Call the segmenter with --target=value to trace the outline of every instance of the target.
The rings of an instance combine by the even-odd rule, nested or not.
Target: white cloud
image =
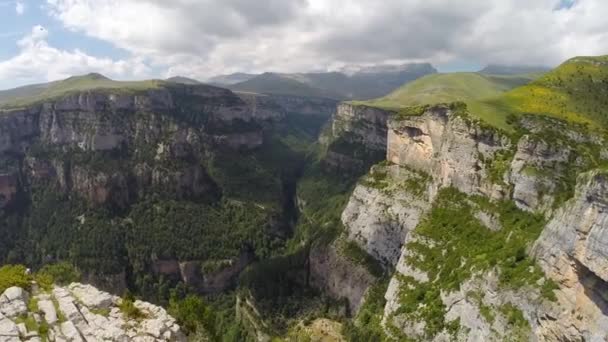
[[[169,2],[162,0],[47,0],[49,12],[67,28],[111,43],[151,62],[154,67],[165,70],[167,75],[181,74],[194,77],[203,78],[219,73],[238,71],[296,71],[317,70],[350,64],[424,60],[439,64],[454,61],[466,61],[476,63],[541,64],[554,65],[574,55],[608,53],[608,23],[604,15],[608,10],[608,2],[604,0],[579,0],[570,8],[557,9],[559,0],[485,0],[461,0],[456,7],[453,1],[438,0],[176,0]]]
[[[179,73],[203,77],[213,73],[241,70],[280,70],[287,71],[316,69],[349,63],[365,63],[401,60],[427,60],[440,63],[456,59],[465,59],[483,63],[495,62],[510,63],[555,64],[575,54],[596,54],[608,52],[599,42],[607,36],[608,24],[601,13],[608,13],[608,3],[602,0],[582,0],[570,9],[555,10],[557,0],[531,0],[526,2],[497,0],[480,1],[465,0],[454,6],[443,0],[359,0],[257,1],[254,6],[248,0],[180,0],[172,2],[170,7],[160,0],[47,0],[53,13],[66,27],[115,44],[136,54],[149,56],[156,62],[169,64],[168,73]]]
[[[16,1],[18,2],[15,2],[15,10],[18,15],[22,15],[26,12],[25,11],[26,8],[24,3],[20,1]]]
[[[47,39],[49,33],[43,26],[35,26],[29,34],[18,41],[19,52],[16,56],[4,61],[0,61],[0,79],[10,83],[4,84],[0,81],[0,87],[4,87],[43,81],[48,81],[66,78],[70,76],[92,72],[99,72],[115,78],[145,77],[149,72],[149,68],[141,59],[136,57],[126,60],[115,60],[91,56],[79,50],[67,51],[58,49],[49,45]]]

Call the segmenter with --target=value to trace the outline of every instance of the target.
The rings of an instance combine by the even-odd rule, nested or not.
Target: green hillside
[[[549,116],[568,121],[587,125],[595,129],[608,127],[608,55],[597,57],[575,57],[543,75],[538,73],[518,75],[489,75],[477,73],[458,73],[429,75],[404,86],[385,97],[379,99],[354,103],[390,109],[397,109],[420,105],[461,101],[466,103],[471,114],[496,127],[510,131],[514,128],[506,120],[511,115],[535,114]]]
[[[537,80],[525,86],[517,88],[497,98],[484,101],[484,105],[502,109],[511,113],[518,114],[526,113],[546,115],[574,122],[587,124],[594,128],[604,127],[608,126],[608,55],[598,57],[577,57],[569,60]]]
[[[506,115],[501,114],[501,105],[496,103],[485,103],[483,99],[495,98],[514,88],[527,84],[542,75],[542,73],[535,73],[515,75],[493,75],[471,72],[436,74],[428,75],[403,86],[385,97],[368,101],[356,101],[351,103],[360,104],[388,109],[398,109],[413,106],[443,103],[449,103],[458,101],[465,102],[471,112],[490,124],[508,130],[510,129],[505,120]]]
[[[36,88],[23,88],[25,91],[17,92],[11,90],[0,93],[0,107],[5,108],[16,108],[28,105],[45,99],[59,97],[75,91],[84,91],[96,89],[120,89],[126,91],[138,91],[160,87],[165,82],[159,80],[137,81],[123,82],[125,81],[114,81],[102,75],[94,73],[82,76],[76,76],[60,81],[52,82]],[[3,93],[12,94],[12,96],[2,96]]]
[[[397,108],[407,106],[474,100],[496,96],[514,88],[528,83],[540,75],[536,74],[514,75],[488,75],[477,73],[468,72],[464,73],[456,73],[434,74],[423,77],[411,83],[405,85],[386,96],[382,98],[363,102],[366,104],[376,106]]]

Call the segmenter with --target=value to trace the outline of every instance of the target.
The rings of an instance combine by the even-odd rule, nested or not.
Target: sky
[[[430,62],[442,71],[475,70],[487,64],[554,66],[573,56],[608,54],[608,0],[277,0],[0,0],[0,89],[66,78],[73,75],[98,72],[115,79],[165,78],[178,75],[204,80],[214,75],[238,72],[296,72],[336,70],[349,65],[364,65]]]

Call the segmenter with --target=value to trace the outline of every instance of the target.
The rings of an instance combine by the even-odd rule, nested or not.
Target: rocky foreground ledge
[[[132,302],[99,290],[92,286],[73,283],[67,287],[55,287],[49,292],[33,290],[29,292],[19,287],[8,288],[0,297],[0,342],[26,341],[35,342],[51,341],[62,342],[97,341],[185,341],[186,339],[176,322],[163,308],[137,300]]]

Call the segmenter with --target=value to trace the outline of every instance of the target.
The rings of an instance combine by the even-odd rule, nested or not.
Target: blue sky
[[[204,80],[214,75],[235,72],[303,72],[311,70],[336,70],[348,65],[391,64],[428,61],[444,72],[477,70],[487,64],[538,65],[554,66],[573,56],[608,54],[608,21],[604,19],[608,10],[608,0],[459,0],[457,7],[452,0],[268,0],[174,0],[167,2],[151,0],[0,0],[0,89],[65,78],[75,74],[99,72],[116,79],[162,78],[180,75]]]

